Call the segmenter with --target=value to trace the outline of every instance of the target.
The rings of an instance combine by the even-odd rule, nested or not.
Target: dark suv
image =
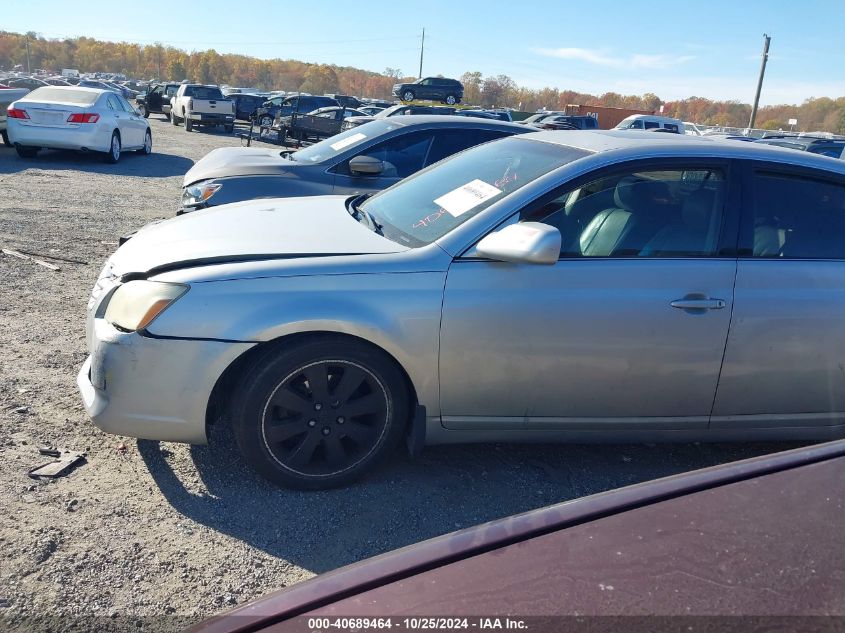
[[[256,112],[256,122],[263,127],[271,127],[275,118],[289,116],[295,112],[308,113],[323,107],[338,106],[338,102],[332,97],[304,95],[283,96],[275,97],[265,102]]]
[[[169,120],[171,108],[170,101],[177,92],[181,84],[172,82],[171,83],[153,84],[150,85],[147,92],[139,94],[136,98],[137,107],[144,117],[148,118],[150,114],[164,114]]]
[[[237,120],[250,121],[253,116],[262,105],[267,101],[266,98],[259,95],[244,93],[231,93],[226,97],[235,103],[235,117]]]
[[[597,118],[587,115],[563,115],[557,114],[545,118],[532,124],[535,127],[547,130],[587,130],[598,129],[598,122]]]
[[[356,109],[361,107],[364,103],[357,98],[353,96],[338,94],[327,94],[323,96],[332,98],[336,100],[340,106],[344,106],[348,108]]]
[[[393,88],[393,95],[404,101],[412,101],[416,99],[438,100],[449,105],[453,105],[461,101],[464,91],[463,85],[457,80],[439,77],[426,77],[409,84],[395,84]]]

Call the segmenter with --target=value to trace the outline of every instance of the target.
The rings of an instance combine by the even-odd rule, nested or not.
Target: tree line
[[[132,78],[182,81],[187,79],[204,83],[216,83],[270,90],[304,91],[314,94],[338,93],[390,100],[393,83],[413,80],[394,67],[380,73],[336,65],[314,64],[288,59],[265,60],[238,54],[221,54],[212,49],[190,52],[162,44],[145,45],[123,42],[108,42],[85,37],[62,39],[48,39],[33,33],[22,34],[0,31],[0,69],[10,69],[19,64],[26,68],[28,47],[30,68],[57,72],[62,68],[76,68],[84,72],[122,73]],[[737,101],[715,101],[700,97],[664,102],[656,94],[624,95],[613,92],[596,95],[549,87],[536,90],[519,86],[507,75],[485,76],[479,71],[465,72],[460,78],[465,88],[464,102],[487,107],[509,107],[531,112],[541,109],[562,110],[567,104],[575,104],[627,108],[655,112],[662,106],[665,115],[702,124],[745,128],[749,121],[751,106]],[[798,129],[805,131],[824,131],[845,134],[845,97],[835,98],[822,97],[809,99],[798,105],[777,105],[760,107],[755,126],[767,129],[789,129],[788,119],[798,119]]]

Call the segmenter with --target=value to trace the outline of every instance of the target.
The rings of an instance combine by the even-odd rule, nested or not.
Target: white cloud
[[[606,51],[581,48],[534,48],[533,52],[542,56],[581,61],[596,65],[614,68],[645,69],[660,69],[680,65],[695,59],[693,55],[679,55],[675,56],[667,55],[632,54],[627,56],[615,56]]]

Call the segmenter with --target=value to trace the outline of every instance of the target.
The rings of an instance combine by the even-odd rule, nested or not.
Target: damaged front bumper
[[[213,388],[223,371],[242,353],[253,347],[255,343],[228,342],[186,339],[155,338],[137,333],[120,331],[103,319],[96,318],[89,342],[90,354],[78,374],[77,381],[86,410],[96,426],[106,432],[145,439],[206,444],[206,411]]]

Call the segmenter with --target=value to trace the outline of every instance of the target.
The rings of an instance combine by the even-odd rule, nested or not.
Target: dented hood
[[[285,151],[277,148],[230,147],[214,149],[196,163],[186,174],[183,180],[183,187],[206,179],[246,175],[278,175],[312,165],[285,159],[282,155]]]
[[[394,253],[408,250],[408,248],[379,235],[350,215],[346,206],[347,196],[321,196],[315,197],[253,200],[194,212],[145,226],[121,246],[111,258],[114,275],[155,273],[183,268],[217,263],[341,255]]]

